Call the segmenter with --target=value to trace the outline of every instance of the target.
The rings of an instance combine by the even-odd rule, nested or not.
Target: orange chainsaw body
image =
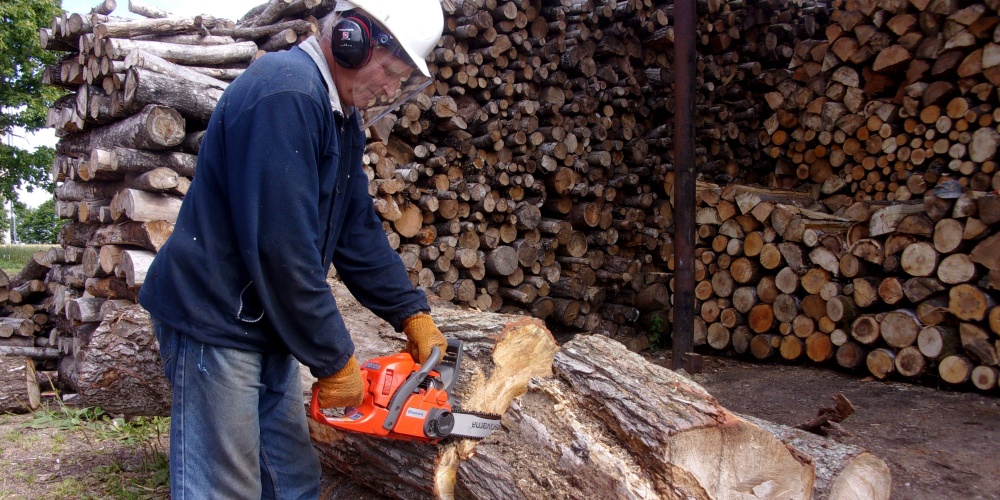
[[[428,436],[427,425],[428,416],[451,411],[447,392],[431,383],[423,383],[405,399],[394,425],[387,429],[385,423],[390,417],[390,407],[394,396],[412,373],[419,371],[420,367],[407,352],[368,360],[360,369],[364,385],[364,400],[360,406],[347,408],[343,417],[326,417],[319,408],[317,391],[313,391],[310,409],[310,417],[317,421],[341,430],[388,438],[436,443],[441,437]],[[438,372],[430,371],[426,379],[431,380],[439,376]]]

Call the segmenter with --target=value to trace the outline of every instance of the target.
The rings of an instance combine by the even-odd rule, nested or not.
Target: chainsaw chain
[[[502,416],[498,414],[474,411],[467,411],[453,408],[452,413],[457,413],[466,415],[470,415],[481,418],[493,420],[501,420]]]

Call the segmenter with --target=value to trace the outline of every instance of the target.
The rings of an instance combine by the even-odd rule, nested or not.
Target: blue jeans
[[[172,498],[185,500],[204,498],[246,499],[269,498],[281,499],[318,498],[320,463],[310,440],[301,387],[298,362],[291,356],[258,353],[204,344],[154,319],[153,328],[159,343],[165,373],[172,386],[172,407],[170,437],[170,484]]]

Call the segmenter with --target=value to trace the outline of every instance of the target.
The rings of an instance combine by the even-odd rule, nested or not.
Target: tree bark
[[[129,11],[147,18],[156,19],[170,17],[170,13],[156,7],[137,0],[129,0]]]
[[[214,28],[221,21],[206,15],[200,15],[197,19],[193,18],[169,18],[141,19],[122,21],[112,21],[95,24],[93,31],[96,39],[111,38],[132,38],[144,35],[168,35],[190,33],[196,33],[202,28]]]
[[[182,198],[160,193],[152,193],[135,189],[126,189],[117,194],[111,204],[112,215],[116,220],[123,219],[139,222],[163,221],[174,223],[181,206]]]
[[[205,84],[200,80],[187,79],[177,75],[169,75],[136,66],[129,69],[126,81],[124,97],[127,107],[156,104],[172,107],[186,117],[207,122],[224,91],[216,87]]]
[[[26,413],[39,407],[38,394],[38,385],[35,379],[34,362],[31,358],[17,355],[6,355],[0,354],[0,413]]]
[[[813,490],[813,498],[858,498],[888,500],[890,491],[890,471],[884,461],[862,448],[838,443],[832,446],[830,440],[802,430],[777,424],[753,417],[741,416],[746,420],[770,432],[786,444],[810,457],[815,465],[816,478]]]
[[[137,49],[127,55],[124,62],[126,68],[137,67],[165,75],[179,81],[180,85],[194,84],[201,88],[212,88],[223,90],[230,84],[221,80],[185,66],[173,63],[153,54]]]
[[[128,245],[137,246],[147,250],[158,251],[173,232],[173,224],[165,221],[153,221],[149,222],[125,222],[100,227],[90,239],[89,244],[94,246],[115,245]]]
[[[139,305],[117,311],[103,321],[76,354],[78,391],[89,405],[98,406],[109,412],[130,415],[166,416],[170,414],[171,388],[163,374],[158,345],[153,335],[148,313]]]
[[[115,146],[137,149],[156,150],[165,150],[180,144],[184,139],[185,121],[177,111],[169,107],[150,104],[136,114],[103,127],[74,136],[62,138],[56,150],[76,151],[80,154],[89,154],[92,149]]]
[[[150,41],[108,38],[104,40],[104,48],[105,54],[113,59],[124,59],[131,51],[139,49],[174,63],[194,66],[213,65],[221,65],[246,62],[250,61],[256,53],[258,49],[254,42],[242,42],[226,45],[196,46]]]

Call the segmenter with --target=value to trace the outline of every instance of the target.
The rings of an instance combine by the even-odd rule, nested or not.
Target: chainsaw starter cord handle
[[[417,372],[413,373],[396,392],[391,399],[388,410],[388,414],[383,424],[383,428],[387,430],[393,430],[407,398],[414,392],[440,360],[442,355],[441,350],[438,346],[434,346],[429,357]]]

